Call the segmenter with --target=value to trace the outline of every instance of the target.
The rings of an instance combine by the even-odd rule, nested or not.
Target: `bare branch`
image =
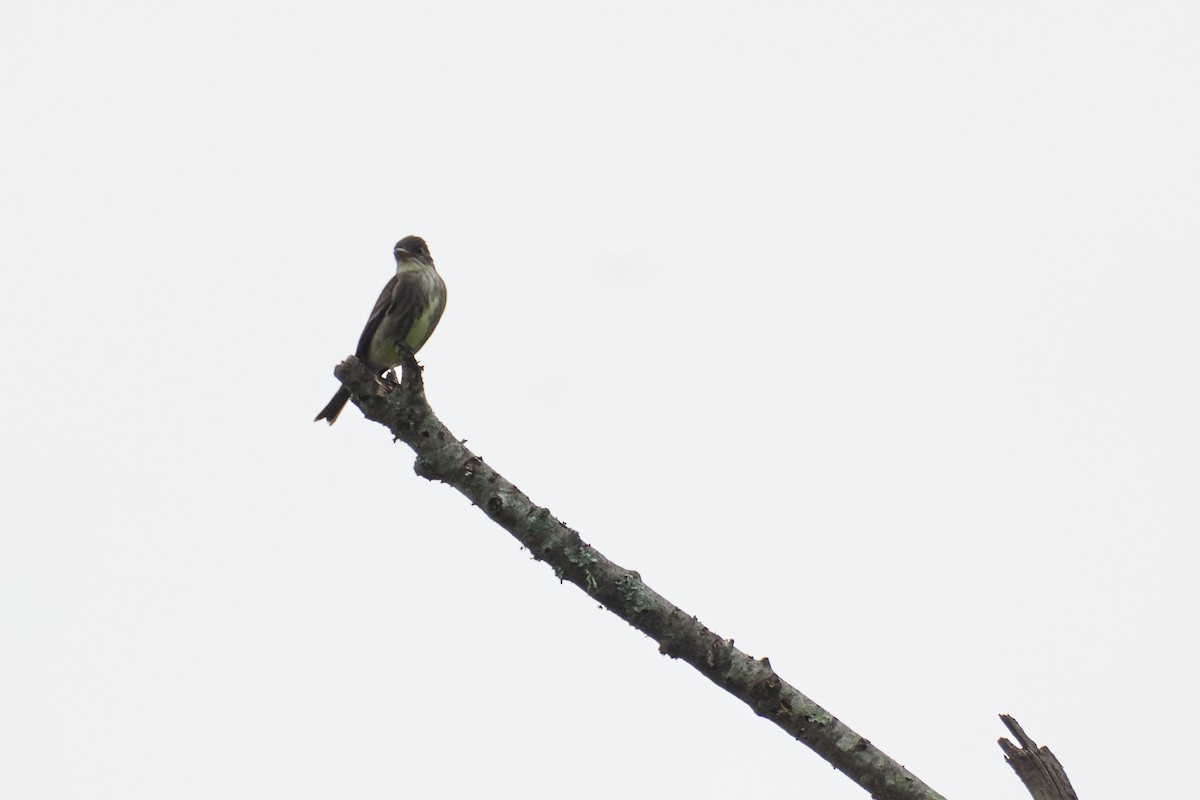
[[[777,675],[766,658],[754,659],[649,588],[638,573],[616,565],[580,538],[579,534],[532,501],[460,442],[436,417],[425,399],[420,368],[410,353],[404,359],[401,386],[381,380],[352,356],[334,370],[366,417],[384,425],[416,452],[415,472],[422,477],[450,484],[525,546],[536,559],[547,562],[561,580],[570,581],[616,615],[655,640],[661,653],[687,662],[721,688],[743,701],[758,715],[775,723],[880,800],[942,800],[940,795]]]
[[[1001,720],[1018,741],[1021,747],[1014,746],[1007,738],[1001,738],[997,741],[1005,754],[1005,758],[1035,800],[1079,800],[1061,764],[1048,748],[1038,746],[1023,730],[1014,718],[1008,715],[1000,715]]]

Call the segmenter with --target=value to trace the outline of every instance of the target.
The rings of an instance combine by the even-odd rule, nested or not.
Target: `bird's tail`
[[[333,425],[350,398],[350,393],[343,387],[337,391],[331,400],[314,419],[314,421],[327,420],[329,425]]]

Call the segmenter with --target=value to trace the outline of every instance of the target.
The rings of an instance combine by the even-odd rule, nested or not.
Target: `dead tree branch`
[[[420,369],[411,353],[403,361],[403,379],[400,385],[381,379],[352,356],[334,370],[366,417],[389,428],[397,440],[407,443],[416,453],[415,471],[422,477],[451,485],[525,546],[534,558],[548,563],[560,579],[574,584],[613,613],[658,642],[660,653],[684,660],[717,685],[747,704],[756,714],[776,724],[880,800],[941,800],[941,796],[872,744],[782,679],[765,658],[755,659],[735,647],[732,639],[722,638],[648,587],[637,573],[611,562],[543,507],[537,505],[472,452],[439,421],[426,401]]]
[[[1019,743],[1019,748],[1006,738],[1001,738],[997,741],[1005,754],[1005,758],[1035,800],[1079,800],[1061,764],[1051,751],[1045,746],[1039,747],[1023,730],[1014,718],[1008,715],[999,715],[1002,721]]]

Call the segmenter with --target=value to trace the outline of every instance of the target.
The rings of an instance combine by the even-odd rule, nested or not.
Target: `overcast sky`
[[[457,436],[606,555],[757,657],[950,799],[1024,796],[995,743],[1008,712],[1061,758],[1082,797],[1181,797],[1190,778],[1162,766],[1195,760],[1200,453],[1200,6],[1193,2],[663,3],[471,3],[71,2],[6,0],[0,10],[1,353],[5,378],[0,425],[0,796],[7,798],[361,798],[866,797],[852,782],[551,573],[451,489],[414,476],[411,452],[350,407],[333,429],[311,421],[337,387],[331,369],[352,351],[402,235],[424,235],[449,289],[449,308],[422,356],[430,402]]]

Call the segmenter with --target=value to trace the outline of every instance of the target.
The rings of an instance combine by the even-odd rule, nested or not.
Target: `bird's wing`
[[[356,352],[356,356],[361,360],[368,361],[371,342],[382,320],[396,299],[397,291],[397,284],[401,274],[397,273],[387,282],[377,300],[360,337]]]

